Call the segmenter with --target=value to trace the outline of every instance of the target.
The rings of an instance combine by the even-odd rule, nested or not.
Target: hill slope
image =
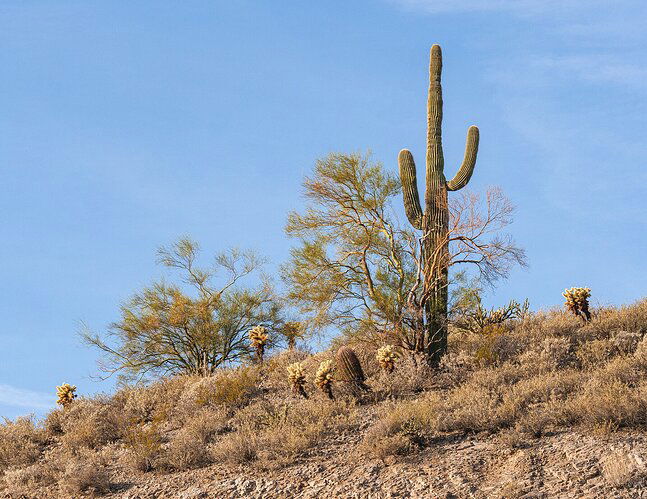
[[[597,310],[592,321],[586,324],[560,311],[538,313],[485,333],[451,333],[450,354],[439,370],[433,371],[409,358],[400,358],[393,373],[381,372],[375,358],[376,345],[353,345],[364,368],[371,391],[357,395],[342,381],[333,382],[334,400],[330,400],[310,382],[321,361],[334,355],[329,351],[313,355],[295,351],[279,353],[262,365],[226,370],[211,378],[178,377],[161,380],[147,387],[127,387],[108,397],[76,400],[65,409],[56,409],[42,423],[23,418],[0,426],[0,495],[7,497],[77,497],[85,494],[112,497],[525,497],[640,497],[647,479],[647,379],[647,300],[624,308]],[[286,380],[286,366],[299,360],[308,374],[307,400],[292,393]]]

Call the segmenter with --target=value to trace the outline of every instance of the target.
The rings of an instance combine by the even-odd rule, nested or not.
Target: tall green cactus
[[[442,55],[440,46],[434,44],[430,53],[430,79],[427,109],[427,142],[425,212],[422,211],[417,187],[415,162],[411,153],[408,149],[401,150],[398,157],[400,177],[403,189],[404,206],[408,218],[413,227],[423,232],[422,244],[423,295],[428,296],[425,306],[425,319],[424,330],[417,339],[416,350],[423,351],[428,357],[432,364],[437,364],[447,350],[447,310],[448,294],[447,290],[449,257],[448,248],[448,215],[447,192],[459,190],[467,184],[472,175],[476,161],[479,139],[479,129],[475,126],[471,126],[468,131],[464,160],[458,172],[452,180],[446,181],[444,174],[444,162],[441,135],[442,111],[442,94],[441,83]]]

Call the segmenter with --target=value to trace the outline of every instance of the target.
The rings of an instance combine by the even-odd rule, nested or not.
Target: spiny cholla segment
[[[395,347],[392,345],[385,345],[377,350],[376,358],[380,366],[384,370],[389,373],[393,372],[396,363],[399,357],[395,350]]]
[[[76,386],[68,384],[69,383],[64,383],[60,386],[56,386],[57,394],[58,398],[57,403],[65,408],[66,407],[73,402],[76,397],[75,391],[77,390]]]
[[[333,375],[334,370],[332,364],[332,360],[326,360],[321,363],[315,375],[314,383],[331,399],[333,399],[332,389]]]
[[[249,331],[249,336],[251,343],[252,347],[255,348],[258,361],[261,362],[263,361],[264,350],[268,339],[268,335],[265,327],[259,325],[255,327]]]
[[[293,391],[303,397],[307,399],[307,394],[304,387],[306,383],[306,377],[304,368],[302,363],[297,362],[287,366],[288,376],[288,380],[290,384]]]
[[[563,295],[566,299],[565,304],[566,308],[574,314],[580,317],[585,321],[589,321],[591,318],[589,307],[588,299],[591,295],[590,288],[573,287],[564,291]]]

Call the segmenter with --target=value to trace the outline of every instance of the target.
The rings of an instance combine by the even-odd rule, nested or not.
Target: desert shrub
[[[123,416],[119,408],[109,401],[98,399],[78,399],[62,413],[60,424],[63,434],[61,438],[63,445],[72,450],[83,448],[97,448],[109,442],[116,441],[123,435],[124,423]]]
[[[603,476],[608,484],[615,488],[623,488],[629,486],[644,476],[644,474],[634,455],[620,451],[616,451],[611,453],[601,460],[601,467]]]
[[[278,401],[260,400],[251,404],[234,415],[231,422],[236,434],[254,435],[255,449],[255,456],[266,463],[273,463],[273,466],[282,466],[291,462],[296,457],[314,446],[328,435],[342,431],[353,426],[357,416],[355,404],[352,399],[341,399],[322,404],[320,400],[312,399],[297,399],[288,404]],[[229,446],[240,445],[238,437],[231,434],[225,436],[214,446],[216,454]]]
[[[56,408],[49,412],[43,420],[43,427],[48,438],[60,437],[63,433],[63,422],[66,416],[64,409],[60,408]]]
[[[614,350],[614,344],[608,339],[596,339],[580,345],[576,352],[576,356],[580,363],[583,369],[590,370],[594,370],[599,368],[607,362],[612,357]]]
[[[165,449],[163,458],[164,466],[174,470],[185,470],[200,467],[207,465],[211,462],[211,456],[201,438],[193,432],[182,430],[172,439],[167,449]]]
[[[212,457],[206,447],[215,440],[216,436],[222,434],[228,426],[228,414],[223,410],[211,410],[203,409],[186,422],[183,428],[173,437],[164,451],[164,458],[165,465],[172,469],[181,470],[204,466],[210,463]]]
[[[3,476],[5,487],[4,492],[10,497],[15,497],[26,498],[36,496],[35,491],[41,487],[50,487],[58,482],[55,472],[47,463],[37,463],[24,467],[18,467],[6,469]]]
[[[232,464],[244,464],[256,460],[261,445],[260,440],[257,434],[254,430],[246,428],[241,428],[240,430],[223,436],[220,440],[208,448],[211,459],[215,462],[224,462]]]
[[[623,331],[619,331],[612,337],[611,341],[616,350],[621,354],[630,354],[634,352],[637,348],[642,339],[642,334],[640,333]]]
[[[411,395],[422,392],[430,388],[435,380],[434,372],[427,363],[415,358],[410,355],[406,355],[398,360],[398,364],[397,371],[390,374],[382,370],[378,370],[376,374],[368,380],[368,384],[383,397],[388,397],[397,398]]]
[[[496,418],[496,409],[501,399],[500,393],[496,386],[485,386],[481,384],[467,383],[456,388],[447,394],[447,398],[436,409],[438,416],[437,429],[440,431],[449,432],[453,431],[472,432],[495,429],[498,425]]]
[[[544,426],[549,420],[545,404],[551,401],[561,403],[580,387],[583,377],[577,370],[557,372],[550,372],[527,379],[521,380],[503,393],[501,403],[497,408],[493,423],[499,427],[512,426],[516,422],[523,420],[526,427],[537,426],[540,421]],[[538,433],[534,429],[532,433]]]
[[[593,331],[598,337],[607,337],[620,331],[640,334],[641,336],[647,333],[647,299],[643,299],[633,304],[616,307],[611,307],[597,311],[595,319],[591,323],[586,326],[587,330]]]
[[[601,423],[611,422],[620,427],[625,426],[643,426],[647,420],[647,402],[642,391],[634,389],[616,379],[605,379],[591,378],[573,398],[568,400],[566,405],[568,413],[575,421],[591,426]]]
[[[498,365],[512,358],[518,354],[520,349],[512,336],[505,328],[500,325],[492,325],[485,328],[478,336],[477,347],[474,356],[481,365],[486,366]]]
[[[178,403],[190,385],[201,378],[189,376],[175,376],[161,379],[147,386],[141,385],[127,386],[118,391],[112,398],[113,404],[120,409],[124,420],[128,422],[138,421],[140,422],[165,421],[170,425],[174,425],[176,416],[182,419],[183,414],[179,414],[182,407]],[[193,412],[195,408],[191,407],[189,412]]]
[[[382,459],[389,455],[405,454],[425,444],[432,436],[438,426],[438,414],[436,410],[440,403],[439,395],[434,393],[416,401],[401,403],[391,403],[383,407],[382,417],[366,432],[361,445],[361,450],[374,457]]]
[[[562,337],[553,337],[544,339],[541,345],[540,356],[540,361],[552,370],[563,369],[571,365],[574,359],[571,342],[568,338]]]
[[[522,330],[529,336],[539,341],[552,336],[574,338],[578,337],[578,333],[583,327],[582,321],[575,316],[559,310],[550,310],[546,311],[541,311],[534,313],[531,317],[526,320]]]
[[[125,460],[130,467],[135,470],[145,472],[150,471],[157,467],[162,451],[162,436],[157,423],[153,422],[151,423],[136,423],[132,424],[127,428],[123,439],[127,452]]]
[[[4,423],[0,425],[0,471],[12,466],[27,466],[37,461],[40,457],[46,445],[46,433],[35,425],[33,417],[28,416],[26,417],[20,417],[13,421],[5,419]]]
[[[258,367],[252,366],[243,366],[235,369],[225,370],[211,377],[200,378],[188,386],[180,401],[188,412],[203,407],[210,407],[225,406],[233,408],[239,408],[244,406],[259,392],[260,372]]]
[[[79,494],[90,494],[94,495],[101,494],[108,492],[110,487],[109,475],[105,463],[99,456],[84,451],[81,455],[75,457],[71,457],[67,463],[64,471],[58,482],[60,491],[67,497],[78,497]]]

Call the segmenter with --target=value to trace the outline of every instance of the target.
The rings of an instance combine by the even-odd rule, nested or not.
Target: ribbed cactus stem
[[[352,348],[344,346],[337,351],[336,360],[337,368],[339,372],[341,380],[351,383],[353,387],[358,388],[361,390],[367,390],[365,383],[364,385],[365,377],[362,367],[357,356]]]
[[[412,226],[418,230],[422,230],[422,220],[423,214],[420,203],[417,184],[416,169],[413,157],[410,151],[403,149],[399,154],[399,158],[400,176],[403,189],[403,195],[405,210],[407,216]]]
[[[400,177],[402,185],[405,211],[409,220],[413,227],[423,231],[423,246],[422,253],[425,288],[430,297],[425,306],[425,328],[424,337],[420,338],[415,348],[427,354],[433,364],[437,364],[446,351],[447,339],[447,294],[449,260],[448,255],[448,224],[449,214],[447,198],[448,191],[458,190],[467,185],[474,171],[479,141],[479,132],[477,127],[471,126],[468,131],[464,160],[456,175],[451,181],[447,182],[444,173],[444,160],[442,144],[442,89],[441,85],[442,63],[442,52],[438,44],[431,47],[429,71],[430,78],[427,105],[427,138],[425,212],[421,209],[416,180],[416,166],[411,152],[406,149],[401,150],[398,157]]]
[[[447,182],[447,189],[450,191],[456,191],[464,187],[469,181],[473,173],[476,161],[479,141],[479,129],[475,126],[469,126],[463,162],[459,170],[451,181]]]

